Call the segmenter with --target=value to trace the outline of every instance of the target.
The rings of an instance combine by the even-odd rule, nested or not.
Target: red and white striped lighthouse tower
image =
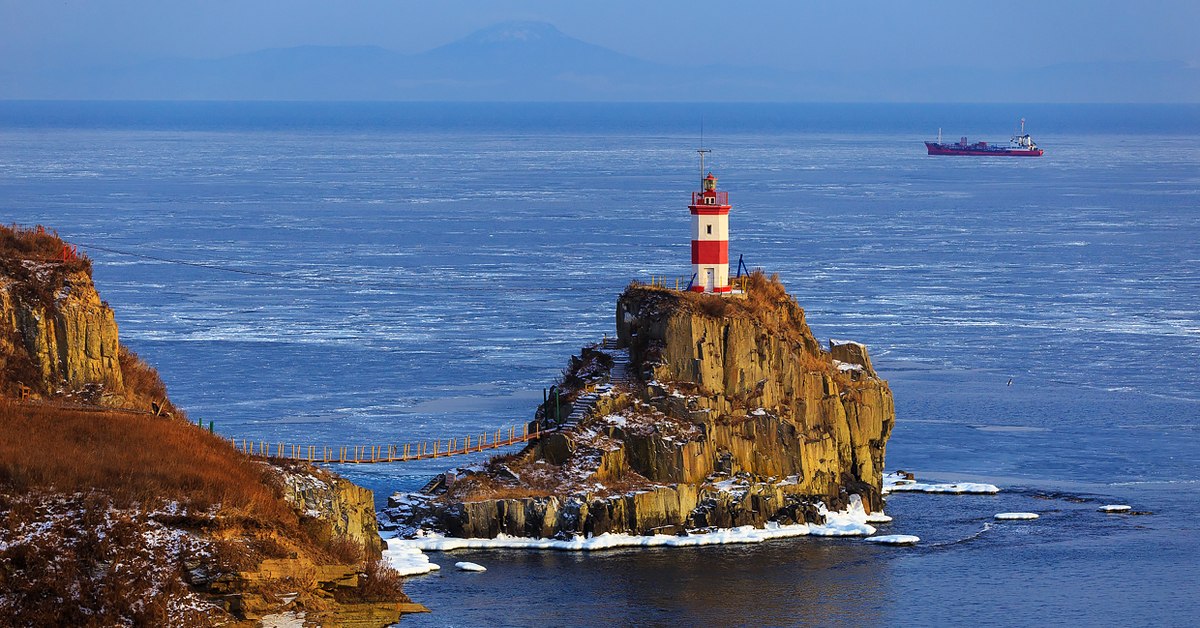
[[[701,179],[702,189],[692,194],[692,203],[689,207],[692,219],[692,241],[691,252],[694,275],[691,290],[696,292],[717,293],[727,293],[731,291],[728,280],[728,214],[731,208],[728,202],[728,192],[715,190],[717,179],[710,173]]]

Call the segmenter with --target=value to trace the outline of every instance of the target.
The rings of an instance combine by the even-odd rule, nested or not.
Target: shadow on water
[[[884,600],[889,599],[889,562],[869,559],[880,550],[855,541],[799,539],[748,545],[693,548],[619,550],[600,553],[485,551],[455,552],[451,555],[433,554],[431,558],[443,566],[443,573],[411,578],[405,590],[435,611],[432,615],[411,618],[414,625],[580,626],[675,626],[684,625],[741,626],[804,625],[852,626],[877,625],[886,617]],[[487,565],[489,570],[481,575],[444,570],[460,559]],[[756,583],[751,589],[745,586],[748,578]]]

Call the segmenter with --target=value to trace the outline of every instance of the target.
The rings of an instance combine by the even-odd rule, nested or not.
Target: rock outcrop
[[[283,497],[307,517],[318,519],[329,524],[328,536],[332,538],[345,538],[363,546],[367,560],[378,560],[386,546],[380,536],[374,503],[373,492],[335,475],[326,473],[316,473],[312,469],[286,472],[282,473],[284,488]]]
[[[282,486],[282,498],[296,509],[306,535],[319,545],[327,546],[331,554],[346,552],[344,556],[326,556],[310,551],[283,552],[289,556],[255,561],[253,568],[213,574],[207,566],[197,563],[188,573],[188,582],[240,621],[232,625],[249,627],[278,622],[299,616],[308,625],[350,628],[377,628],[395,623],[405,614],[428,612],[425,607],[405,599],[384,601],[363,599],[354,592],[368,584],[373,563],[379,559],[386,544],[379,535],[372,491],[358,486],[332,473],[304,463],[280,463],[266,467]],[[291,539],[272,537],[271,543],[288,546]],[[279,595],[283,588],[292,593]]]
[[[775,280],[755,274],[742,298],[718,297],[633,285],[617,301],[617,347],[590,347],[571,365],[596,365],[586,354],[607,350],[630,370],[611,382],[613,374],[564,372],[563,382],[576,385],[559,393],[568,402],[583,398],[583,390],[603,386],[582,421],[567,424],[519,454],[492,461],[483,471],[458,470],[445,495],[425,499],[399,496],[391,501],[390,516],[402,526],[436,528],[460,537],[493,537],[498,534],[546,537],[609,532],[651,533],[779,522],[819,522],[820,504],[837,511],[858,494],[868,512],[881,510],[885,447],[895,421],[891,391],[873,370],[864,345],[839,343],[826,352],[808,329],[803,312]],[[540,424],[560,410],[543,406],[536,417]]]
[[[682,447],[665,447],[651,438],[635,450],[631,462],[666,481],[695,482],[719,470],[727,473],[741,471],[761,476],[800,476],[801,491],[839,503],[838,495],[850,484],[872,509],[880,509],[885,445],[894,424],[894,405],[888,384],[876,377],[863,344],[833,346],[833,351],[866,365],[848,369],[829,352],[823,351],[806,324],[803,310],[787,297],[751,306],[744,317],[711,315],[696,307],[687,307],[665,290],[640,289],[627,291],[617,303],[617,331],[621,344],[630,348],[631,363],[649,380],[695,386],[695,393],[685,404],[680,400],[665,402],[662,412],[684,414],[704,428],[705,437]],[[659,453],[673,458],[665,464],[656,463]],[[852,357],[842,348],[851,346],[856,350]],[[651,387],[648,396],[665,394]],[[642,451],[643,465],[636,464]]]
[[[106,392],[118,394],[125,390],[119,360],[118,330],[113,310],[101,300],[88,273],[81,271],[58,274],[46,265],[26,261],[31,275],[24,281],[40,283],[35,290],[22,289],[20,280],[0,275],[0,323],[9,333],[0,335],[0,349],[6,360],[29,360],[37,376],[37,381],[23,382],[26,386],[49,393],[62,389],[73,390],[89,385],[100,385]],[[34,296],[37,292],[54,295],[49,302]]]

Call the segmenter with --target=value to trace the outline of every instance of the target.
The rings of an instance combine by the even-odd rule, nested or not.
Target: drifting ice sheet
[[[478,572],[482,572],[486,571],[486,568],[478,564],[471,562],[463,561],[455,563],[455,567],[461,571]]]
[[[1112,513],[1125,512],[1131,510],[1131,506],[1127,505],[1104,505],[1097,510],[1100,512]]]
[[[976,494],[992,494],[1000,492],[999,488],[991,484],[971,483],[939,484],[922,484],[895,474],[888,474],[883,477],[882,493],[887,494],[893,492],[912,492],[961,494],[965,493]]]
[[[919,542],[919,537],[912,535],[883,535],[865,538],[865,541],[878,544],[897,545],[910,545]]]
[[[998,513],[994,515],[994,519],[999,520],[1031,520],[1036,519],[1040,516],[1036,513],[1018,512],[1008,512],[1004,513]]]

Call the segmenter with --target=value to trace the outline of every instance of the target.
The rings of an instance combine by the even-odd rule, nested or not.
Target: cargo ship
[[[1043,150],[1038,148],[1029,135],[1024,132],[1025,119],[1021,119],[1021,133],[1011,137],[1009,146],[990,145],[986,142],[978,142],[969,144],[966,137],[962,137],[960,142],[952,144],[941,142],[941,128],[939,128],[938,142],[925,142],[929,155],[964,155],[987,156],[1043,156]]]

